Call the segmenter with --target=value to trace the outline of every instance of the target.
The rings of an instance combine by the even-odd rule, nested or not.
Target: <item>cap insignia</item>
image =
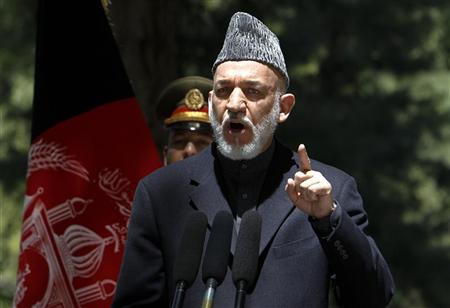
[[[203,95],[200,90],[195,88],[188,91],[184,99],[184,103],[189,109],[194,110],[198,110],[202,108],[204,104],[204,99]]]

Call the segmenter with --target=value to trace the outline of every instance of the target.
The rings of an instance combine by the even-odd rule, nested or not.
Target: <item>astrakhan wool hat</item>
[[[212,72],[214,73],[218,65],[226,61],[252,60],[267,64],[279,71],[284,78],[286,83],[287,88],[289,84],[289,77],[287,71],[283,54],[281,50],[278,38],[270,29],[259,20],[253,16],[243,12],[237,12],[232,17],[229,24],[223,46],[212,68]]]

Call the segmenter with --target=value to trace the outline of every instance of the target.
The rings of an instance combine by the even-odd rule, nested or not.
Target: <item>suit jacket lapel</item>
[[[294,156],[292,151],[277,143],[273,158],[266,175],[266,179],[261,190],[260,203],[257,209],[262,218],[262,228],[260,248],[260,254],[266,248],[277,231],[285,219],[295,208],[284,190],[288,178],[293,176],[298,169]],[[193,206],[207,215],[210,228],[217,212],[223,210],[232,213],[215,174],[216,162],[210,148],[197,155],[195,164],[192,170],[191,177],[191,184],[192,188],[190,195]],[[234,251],[237,234],[235,229],[232,238],[232,254]]]
[[[215,175],[215,168],[217,168],[216,162],[210,150],[202,152],[209,155],[202,155],[201,159],[197,160],[198,164],[191,176],[191,185],[194,186],[190,194],[190,197],[194,207],[205,213],[208,219],[208,226],[211,228],[216,213],[220,211],[228,211],[231,215],[231,210],[220,187],[217,177]],[[234,254],[237,238],[237,233],[235,227],[233,230],[231,246],[231,253]]]
[[[217,179],[214,173],[215,163],[214,157],[211,153],[211,148],[209,148],[198,155],[195,166],[193,167],[191,175],[191,183],[192,189],[190,193],[190,197],[193,203],[193,206],[207,215],[209,225],[211,226],[216,213],[219,211],[223,210],[231,212],[227,202],[222,192]]]
[[[293,156],[293,152],[282,146],[278,142],[275,153],[266,175],[266,179],[262,189],[260,198],[261,202],[257,210],[260,214],[262,218],[262,226],[260,248],[260,254],[264,251],[288,215],[294,210],[294,206],[288,197],[284,189],[288,178],[293,176],[298,169],[298,167]]]

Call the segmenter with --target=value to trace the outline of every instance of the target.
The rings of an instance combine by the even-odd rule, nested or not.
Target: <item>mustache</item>
[[[254,125],[252,122],[245,114],[241,113],[233,113],[227,110],[224,114],[222,122],[222,127],[231,123],[239,123],[247,127],[254,127]]]

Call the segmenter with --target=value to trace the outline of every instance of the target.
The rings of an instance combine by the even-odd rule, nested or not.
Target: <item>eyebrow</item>
[[[262,82],[254,80],[247,80],[243,82],[244,85],[254,87],[265,87],[265,86]]]
[[[217,86],[215,85],[219,86],[227,85],[231,83],[231,80],[227,79],[221,79],[223,80],[218,80],[218,81],[214,83],[214,86]]]
[[[245,80],[241,82],[239,82],[243,85],[249,87],[247,86],[254,87],[263,87],[267,86],[265,85],[261,82],[257,80]],[[225,86],[230,84],[233,83],[232,80],[228,79],[221,79],[223,80],[219,80],[213,85],[216,86]]]

